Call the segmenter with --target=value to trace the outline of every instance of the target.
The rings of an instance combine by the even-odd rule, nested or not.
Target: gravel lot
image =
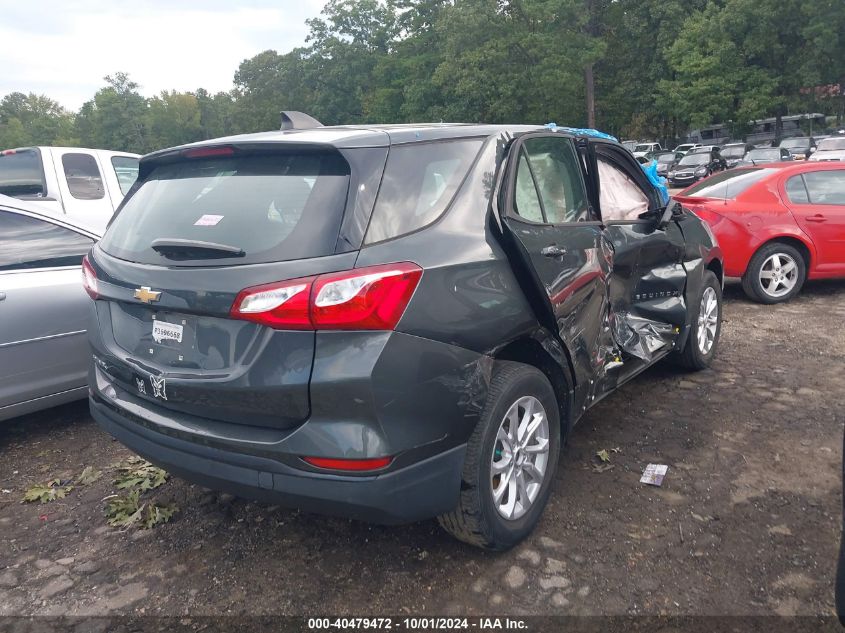
[[[736,283],[728,286],[720,353],[711,371],[688,375],[665,363],[653,368],[593,409],[580,424],[563,453],[552,500],[538,529],[526,543],[505,554],[484,553],[449,539],[433,521],[394,529],[320,517],[231,498],[174,479],[152,492],[153,498],[174,501],[180,509],[170,523],[146,530],[107,527],[103,499],[116,492],[110,466],[130,453],[95,427],[83,402],[0,424],[0,615],[167,614],[491,614],[830,614],[841,509],[841,457],[845,392],[845,282],[810,284],[796,301],[772,308],[747,302]],[[27,487],[54,478],[73,478],[87,465],[104,471],[104,477],[48,504],[20,504]],[[637,483],[642,469],[649,462],[669,464],[662,489]],[[596,451],[610,450],[612,469],[596,472]]]

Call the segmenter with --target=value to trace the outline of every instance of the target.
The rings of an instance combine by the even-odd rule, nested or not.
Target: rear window
[[[133,157],[113,156],[111,162],[122,194],[125,195],[136,181],[138,176],[139,168],[139,159]]]
[[[706,197],[710,198],[731,199],[741,194],[754,184],[777,171],[776,169],[763,168],[759,169],[734,169],[718,173],[686,190],[684,196]]]
[[[348,192],[349,166],[339,154],[311,152],[250,155],[197,159],[159,166],[149,174],[115,217],[100,244],[106,252],[116,257],[142,263],[191,266],[260,263],[326,256],[334,253]],[[184,240],[189,244],[211,244],[242,251],[242,256],[220,259],[212,252],[195,250],[192,257],[161,254],[152,248],[155,240]]]
[[[433,222],[445,211],[470,168],[483,143],[483,139],[468,139],[457,141],[445,141],[399,145],[390,149],[382,181],[367,233],[365,242],[369,244],[406,234],[419,229]]]
[[[67,153],[62,156],[63,169],[70,194],[75,198],[81,200],[99,200],[105,196],[104,187],[97,163],[92,155],[81,153]]]
[[[46,196],[46,185],[42,167],[40,151],[34,147],[34,149],[0,152],[0,194],[15,197],[24,197],[28,196],[39,197]]]

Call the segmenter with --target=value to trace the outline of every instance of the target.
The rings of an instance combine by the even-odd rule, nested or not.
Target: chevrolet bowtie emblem
[[[161,291],[152,291],[150,287],[142,286],[144,287],[139,288],[134,291],[134,298],[135,298],[145,303],[150,303],[154,301],[158,301],[161,294]]]

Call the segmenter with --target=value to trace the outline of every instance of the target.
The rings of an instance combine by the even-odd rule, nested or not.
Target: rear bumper
[[[229,451],[175,437],[149,423],[142,424],[130,414],[111,405],[95,394],[90,398],[91,414],[101,427],[135,452],[176,475],[210,488],[230,492],[239,496],[303,509],[309,511],[385,524],[401,524],[433,517],[457,506],[466,445],[462,444],[397,470],[374,476],[341,476],[299,470],[274,459]]]

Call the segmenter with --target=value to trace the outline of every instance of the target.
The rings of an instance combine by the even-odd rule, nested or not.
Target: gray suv
[[[706,368],[715,353],[720,331],[722,271],[721,253],[706,225],[674,203],[666,205],[632,155],[619,144],[584,131],[540,126],[434,125],[317,127],[238,136],[159,151],[141,159],[139,178],[105,234],[83,263],[91,305],[91,412],[101,426],[139,454],[189,480],[251,498],[382,523],[402,523],[438,516],[443,527],[462,540],[491,549],[511,548],[535,527],[549,495],[564,439],[587,408],[655,362],[670,354],[690,368]]]

